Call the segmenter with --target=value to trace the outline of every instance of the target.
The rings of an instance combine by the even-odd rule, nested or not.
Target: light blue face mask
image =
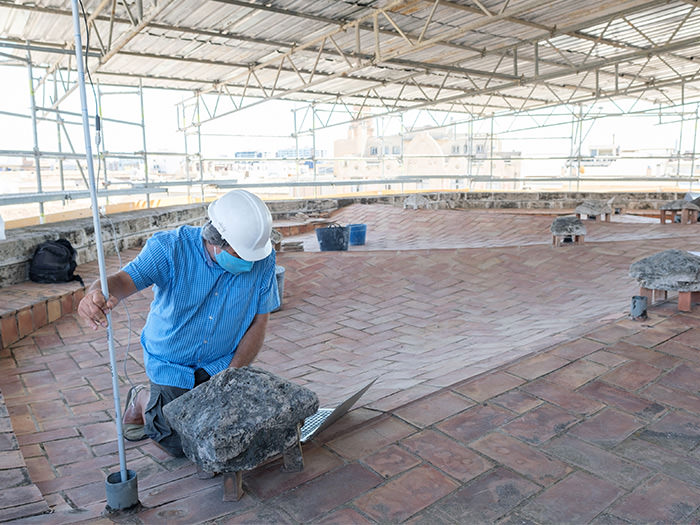
[[[219,265],[227,271],[233,274],[248,272],[253,268],[253,261],[247,261],[234,256],[223,250],[221,251],[215,254],[216,260]]]

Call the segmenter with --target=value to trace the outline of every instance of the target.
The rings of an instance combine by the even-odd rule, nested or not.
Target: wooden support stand
[[[223,474],[223,501],[227,501],[227,502],[240,500],[243,495],[242,479],[243,471],[238,471],[236,472],[227,472]]]

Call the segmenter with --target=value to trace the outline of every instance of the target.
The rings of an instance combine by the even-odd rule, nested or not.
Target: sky
[[[294,149],[292,109],[302,104],[280,101],[270,101],[202,126],[204,157],[233,157],[236,151],[265,151],[274,153],[277,149]],[[697,144],[696,120],[685,121],[682,134],[678,118],[650,116],[642,118],[630,116],[584,123],[582,153],[587,154],[590,148],[614,143],[624,151],[646,150],[658,153],[675,150],[682,138],[682,151],[692,151],[694,138]],[[571,118],[562,116],[562,126],[535,129],[536,122],[552,122],[558,117],[523,117],[517,123],[510,119],[496,119],[495,128],[496,134],[518,127],[532,128],[519,133],[504,133],[500,137],[503,150],[520,151],[523,156],[567,156],[570,150]],[[147,150],[162,152],[184,152],[184,135],[177,131],[177,103],[192,95],[188,92],[153,89],[144,89],[144,106]],[[27,88],[28,78],[26,68],[0,66],[0,110],[29,114],[30,100]],[[140,122],[140,107],[138,94],[111,94],[116,91],[123,93],[126,89],[102,86],[102,108],[104,117]],[[33,146],[31,119],[3,116],[0,131],[0,150],[31,150]],[[103,126],[105,144],[108,151],[137,152],[143,149],[141,127],[105,122]],[[336,126],[317,132],[316,148],[328,156],[333,156],[333,141],[347,135],[347,126]],[[48,151],[57,151],[56,122],[40,122],[38,129],[39,148]],[[84,142],[79,114],[68,118],[79,125],[69,125],[74,148],[84,152]],[[68,111],[81,112],[77,89],[61,108]],[[474,133],[488,134],[491,122],[483,120],[475,123]],[[88,84],[88,112],[92,117],[95,112],[95,95]],[[599,103],[591,112],[613,110],[611,103]],[[300,149],[312,147],[311,136],[300,137]],[[196,151],[197,141],[194,135],[188,139],[188,152]],[[393,119],[387,126],[388,133],[398,129],[398,119]],[[466,124],[457,124],[455,128],[456,133],[467,133]],[[40,90],[37,94],[37,105],[50,105],[48,100],[42,100]],[[687,106],[687,111],[695,111],[696,105]],[[43,72],[35,67],[35,77]],[[413,117],[407,116],[404,122],[411,122]],[[631,102],[620,104],[629,108]],[[68,149],[64,139],[64,150]]]

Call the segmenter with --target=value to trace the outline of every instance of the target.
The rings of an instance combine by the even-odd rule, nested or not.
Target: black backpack
[[[69,241],[65,239],[59,239],[42,242],[36,249],[31,261],[29,276],[31,281],[42,283],[47,283],[68,282],[78,280],[84,287],[84,282],[80,276],[73,273],[77,265],[76,260],[76,252]]]

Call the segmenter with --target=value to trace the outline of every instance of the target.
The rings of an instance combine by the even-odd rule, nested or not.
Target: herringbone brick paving
[[[346,252],[280,253],[278,262],[286,267],[284,309],[273,314],[258,365],[314,389],[324,404],[333,405],[373,377],[380,376],[356,409],[305,449],[306,468],[301,474],[283,474],[275,462],[245,475],[246,496],[238,503],[222,503],[221,479],[197,480],[191,462],[169,458],[148,441],[127,444],[128,467],[138,472],[142,511],[128,519],[134,523],[387,523],[518,523],[698,522],[700,501],[700,337],[700,314],[678,314],[672,301],[653,308],[648,323],[623,319],[637,286],[626,274],[631,261],[670,247],[696,249],[698,226],[586,223],[591,233],[607,241],[552,249],[548,229],[552,219],[479,212],[407,210],[378,206],[354,206],[334,216],[342,222],[368,222],[368,245]],[[40,523],[95,522],[105,508],[104,476],[115,469],[114,414],[105,334],[87,330],[70,315],[28,336],[0,354],[0,386],[28,474],[54,512],[26,519]],[[145,381],[138,338],[152,295],[144,291],[129,300],[130,325],[122,306],[113,314],[115,339],[120,357],[131,336],[128,372],[135,382]],[[0,499],[0,519],[39,513],[31,486],[11,476],[18,472],[10,444],[1,451],[0,479],[11,495]],[[437,244],[472,242],[476,246],[439,249],[426,245],[440,226]],[[95,264],[81,269],[84,276],[95,276]],[[495,247],[483,247],[490,237]]]

